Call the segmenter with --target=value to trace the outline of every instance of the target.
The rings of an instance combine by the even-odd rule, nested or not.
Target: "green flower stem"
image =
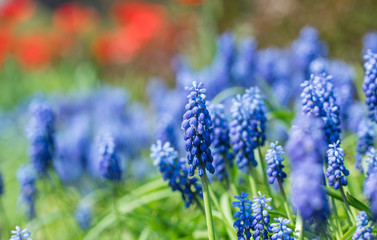
[[[227,159],[225,159],[225,167],[227,175],[228,182],[230,189],[231,190],[233,195],[238,195],[238,192],[233,180],[232,170],[229,165],[229,160]]]
[[[346,214],[347,218],[351,220],[352,225],[355,224],[355,219],[349,205],[347,198],[346,198],[342,184],[340,182],[340,191],[345,207],[347,211],[346,211],[347,213]]]
[[[2,229],[4,234],[3,236],[5,240],[8,236],[8,232],[10,232],[10,228],[9,219],[6,214],[5,209],[1,198],[0,201],[0,211],[2,214],[1,213],[2,221],[3,224]]]
[[[272,193],[268,181],[266,170],[265,160],[264,159],[261,152],[260,144],[258,144],[258,152],[261,165],[263,178],[264,179],[264,183],[267,189],[270,198],[271,197],[272,199],[271,204],[274,206],[272,207],[276,207],[274,203],[273,196],[272,198]]]
[[[285,210],[287,214],[289,220],[293,221],[293,217],[292,217],[290,209],[286,196],[282,183],[281,178],[279,177],[277,178],[278,182],[280,191],[282,196],[284,200],[284,204]]]
[[[251,190],[251,192],[253,196],[257,196],[257,189],[255,180],[256,174],[255,168],[252,167],[250,163],[248,166],[249,173],[248,174]]]
[[[337,209],[334,198],[333,197],[329,197],[331,198],[331,203],[332,205],[335,218],[335,220],[337,231],[340,237],[341,236],[343,235],[343,232],[341,228],[341,225],[337,210]]]
[[[210,194],[215,206],[220,213],[223,221],[226,225],[227,228],[232,232],[234,240],[235,239],[237,238],[237,237],[235,233],[234,229],[231,223],[229,223],[218,201],[216,196],[211,187],[212,186],[208,186]]]
[[[297,211],[296,224],[294,234],[294,238],[296,239],[303,240],[304,238],[304,226],[302,216],[301,216],[299,211]]]
[[[117,199],[117,191],[116,187],[117,187],[115,183],[112,183],[112,192],[113,208],[116,219],[116,221],[118,228],[118,238],[119,240],[122,239],[122,233],[121,231],[122,227],[121,220],[121,216],[118,208]]]
[[[208,187],[208,181],[205,169],[204,171],[204,174],[200,177],[201,179],[203,191],[203,195],[205,212],[209,240],[213,240],[215,239],[215,235],[213,222],[211,204],[210,197]]]

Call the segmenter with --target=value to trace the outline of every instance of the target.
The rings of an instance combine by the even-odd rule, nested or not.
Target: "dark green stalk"
[[[215,233],[214,229],[212,213],[211,202],[210,196],[208,188],[208,181],[205,169],[204,172],[204,174],[200,177],[201,179],[203,190],[203,196],[205,212],[209,240],[214,240],[215,238]]]

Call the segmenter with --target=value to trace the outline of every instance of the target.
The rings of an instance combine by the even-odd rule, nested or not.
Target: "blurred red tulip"
[[[12,41],[12,37],[11,32],[7,29],[3,28],[5,29],[0,29],[0,66],[4,62],[11,50]]]
[[[166,23],[166,16],[163,8],[159,5],[140,2],[117,2],[112,7],[112,15],[113,17],[119,25],[119,26],[114,32],[103,35],[96,39],[93,45],[93,49],[95,56],[99,61],[103,62],[121,64],[128,62],[150,41],[160,35],[164,30]]]
[[[1,22],[10,23],[14,23],[26,20],[33,15],[35,7],[34,2],[31,0],[6,0],[4,1],[0,1],[0,24]]]
[[[34,33],[29,35],[19,36],[14,49],[14,53],[15,57],[20,65],[26,69],[30,70],[32,69],[36,69],[48,66],[52,60],[53,50],[49,36],[45,34],[38,34]]]
[[[76,3],[66,3],[59,7],[55,12],[53,17],[54,25],[59,29],[67,33],[75,33],[84,32],[92,28],[95,24],[98,18],[97,12],[92,8],[83,6]]]

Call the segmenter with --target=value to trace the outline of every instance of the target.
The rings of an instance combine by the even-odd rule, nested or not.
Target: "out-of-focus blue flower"
[[[3,195],[4,191],[4,185],[3,178],[1,172],[0,173],[0,196]]]
[[[47,172],[47,169],[51,166],[54,153],[55,145],[54,147],[55,141],[54,137],[55,127],[55,119],[54,114],[51,107],[49,103],[45,101],[37,99],[33,101],[30,105],[29,109],[30,113],[30,120],[26,130],[29,141],[29,152],[30,160],[34,167],[40,175],[44,176]]]
[[[292,181],[293,185],[291,191],[292,206],[297,209],[304,219],[314,218],[318,226],[322,225],[325,221],[329,212],[329,208],[326,194],[323,189],[323,160],[325,156],[326,143],[323,137],[323,126],[320,120],[302,115],[300,118],[296,119],[295,124],[292,128],[289,139],[286,145],[287,152],[292,162]]]
[[[241,192],[240,196],[236,196],[234,197],[238,200],[234,201],[233,200],[232,207],[236,207],[240,210],[236,212],[233,215],[236,219],[233,224],[233,228],[237,228],[237,234],[238,240],[241,240],[250,239],[252,235],[250,231],[252,227],[252,223],[254,219],[252,215],[252,202],[247,198],[249,194],[247,193]]]
[[[363,44],[363,48],[362,53],[364,55],[368,53],[368,50],[370,50],[373,52],[377,52],[377,32],[369,32],[364,35],[362,40]]]
[[[61,180],[65,183],[69,184],[74,182],[78,180],[82,175],[86,167],[87,159],[87,155],[89,150],[90,138],[90,119],[86,116],[78,116],[70,120],[70,127],[65,129],[57,134],[56,145],[56,157],[53,162],[55,170]]]
[[[203,83],[198,83],[194,81],[191,88],[190,86],[185,89],[191,93],[187,97],[189,100],[185,108],[186,112],[183,117],[183,121],[181,127],[184,132],[185,148],[187,152],[188,168],[188,172],[190,176],[194,176],[196,168],[198,168],[198,173],[201,177],[204,173],[205,169],[213,174],[215,170],[214,166],[212,165],[213,159],[210,148],[211,142],[210,132],[213,126],[209,112],[206,106],[206,96],[205,94],[206,90],[203,86]]]
[[[227,163],[231,168],[232,164],[233,156],[230,152],[229,124],[226,118],[224,111],[224,106],[221,104],[211,104],[209,107],[211,118],[213,123],[213,127],[211,132],[212,148],[211,146],[213,157],[213,164],[215,168],[215,176],[221,181],[227,178],[226,165]]]
[[[374,238],[372,234],[372,228],[367,226],[369,221],[367,214],[363,211],[360,211],[357,217],[356,218],[356,227],[357,225],[356,232],[353,234],[352,239],[355,240],[373,240]]]
[[[284,161],[284,157],[285,153],[282,147],[283,146],[278,145],[278,141],[274,142],[270,142],[270,148],[266,151],[265,159],[269,167],[268,166],[267,172],[268,180],[269,184],[273,184],[276,179],[279,178],[282,183],[287,176],[287,174],[283,171],[284,165],[281,163]]]
[[[364,172],[362,164],[362,160],[363,156],[367,153],[368,149],[374,145],[374,140],[376,135],[373,122],[369,120],[364,120],[360,122],[359,127],[357,134],[358,138],[358,141],[356,149],[355,160],[356,158],[355,166],[360,172]]]
[[[267,198],[259,192],[258,191],[259,196],[253,196],[253,201],[252,205],[253,215],[252,228],[254,232],[253,236],[255,240],[264,239],[268,239],[268,233],[270,230],[270,225],[269,227],[270,220],[270,216],[268,212],[272,210],[272,207],[267,204],[272,200],[271,198]]]
[[[374,53],[370,51],[368,51],[366,55],[364,57],[365,62],[364,65],[365,73],[363,85],[363,90],[365,94],[366,98],[365,102],[367,106],[369,111],[368,114],[369,117],[372,121],[377,122],[377,95],[376,91],[377,85],[377,54]]]
[[[349,106],[345,109],[347,112],[347,119],[346,123],[347,125],[347,129],[351,131],[353,133],[357,133],[357,132],[359,129],[361,123],[365,118],[367,111],[366,107],[364,103],[357,101],[353,101],[355,102],[352,102],[350,106]]]
[[[92,207],[88,202],[80,201],[78,204],[74,214],[77,222],[81,229],[84,230],[88,229],[90,227],[92,219]]]
[[[309,80],[307,80],[300,85],[304,88],[301,96],[303,109],[302,110],[306,115],[322,118],[325,123],[324,126],[325,131],[324,131],[327,143],[330,144],[335,142],[339,140],[341,131],[340,126],[339,111],[339,107],[336,102],[336,98],[334,97],[333,86],[332,82],[330,81],[332,77],[325,73],[317,75],[312,74]]]
[[[276,222],[277,223],[272,223],[270,224],[271,232],[273,233],[271,237],[271,240],[294,240],[294,238],[289,235],[292,233],[292,229],[286,226],[288,224],[292,221],[281,217],[277,218],[274,218],[274,219]]]
[[[365,160],[368,166],[367,175],[368,175],[377,170],[377,151],[372,145],[368,150],[366,154],[367,156],[366,160]]]
[[[168,180],[169,184],[173,191],[180,191],[186,207],[189,207],[194,201],[194,197],[202,195],[202,187],[198,182],[196,177],[189,178],[184,159],[179,159],[176,151],[171,146],[169,142],[162,144],[161,141],[156,141],[158,142],[151,147],[151,156],[154,160],[154,166],[158,167],[159,171],[162,175],[164,180]]]
[[[26,209],[26,213],[29,218],[33,218],[35,215],[35,197],[37,192],[35,184],[37,176],[36,170],[30,165],[22,165],[17,171],[17,178],[19,182],[20,186],[20,198]]]
[[[326,44],[320,40],[318,34],[317,30],[311,27],[307,26],[300,30],[299,38],[293,42],[291,47],[293,56],[296,63],[301,71],[308,77],[310,63],[315,59],[321,57],[325,57],[327,54],[328,48]]]
[[[345,154],[342,148],[339,147],[340,143],[339,139],[337,142],[333,144],[329,144],[329,148],[327,152],[328,160],[328,167],[326,172],[326,176],[328,180],[329,185],[334,187],[334,189],[339,189],[340,185],[347,186],[347,181],[346,176],[350,175],[349,174],[349,171],[345,168],[344,163],[344,158]]]
[[[376,189],[377,183],[377,171],[373,171],[365,180],[364,185],[364,190],[363,192],[365,197],[369,200],[370,206],[370,208],[374,221],[377,220],[377,187]]]
[[[23,230],[18,226],[16,226],[16,230],[12,230],[11,233],[13,234],[10,239],[11,240],[32,240],[32,238],[30,238],[31,233],[28,230],[28,228],[26,228]]]
[[[102,177],[109,180],[113,182],[118,182],[121,180],[122,176],[122,170],[120,166],[120,162],[118,157],[114,140],[110,135],[104,134],[97,139],[98,143],[99,165],[99,169]]]
[[[250,38],[246,38],[241,40],[240,44],[237,50],[237,55],[234,61],[233,65],[231,69],[231,73],[232,79],[235,85],[240,85],[245,87],[249,87],[255,83],[255,73],[256,69],[255,68],[257,60],[257,44],[255,40]]]

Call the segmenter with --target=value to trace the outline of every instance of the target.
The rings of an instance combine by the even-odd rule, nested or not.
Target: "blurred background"
[[[377,50],[376,18],[377,2],[372,0],[359,1],[347,0],[340,1],[282,0],[209,0],[188,0],[124,1],[100,0],[70,1],[63,0],[0,0],[0,168],[4,181],[4,196],[0,196],[9,226],[22,225],[30,228],[35,239],[88,239],[112,239],[111,221],[105,221],[110,211],[105,184],[98,180],[98,169],[92,161],[95,147],[95,138],[104,131],[112,133],[125,170],[120,196],[138,188],[134,195],[125,195],[122,207],[127,210],[127,203],[138,203],[137,196],[147,193],[154,187],[162,192],[154,198],[163,199],[173,194],[162,181],[149,156],[151,143],[157,139],[168,140],[183,154],[182,136],[179,130],[186,98],[182,86],[193,80],[205,78],[210,100],[222,90],[232,86],[251,87],[256,72],[264,78],[273,90],[261,87],[267,97],[269,106],[286,110],[273,112],[278,119],[273,125],[270,135],[284,141],[294,114],[295,100],[299,94],[299,83],[308,77],[310,63],[319,58],[337,59],[329,71],[345,89],[346,94],[339,93],[343,106],[354,106],[349,115],[345,110],[342,114],[347,130],[352,129],[351,118],[357,110],[363,114],[361,87],[363,78],[362,55],[366,47]],[[45,180],[37,182],[36,216],[26,216],[18,203],[22,201],[23,179],[17,171],[22,164],[28,162],[28,139],[25,130],[30,118],[29,103],[36,99],[49,102],[56,116],[56,152],[51,179],[60,179],[50,184]],[[169,204],[152,203],[126,216],[137,220],[128,222],[123,239],[182,239],[205,238],[205,226],[198,225],[200,212],[187,216],[177,192],[174,198],[169,198]],[[227,72],[234,61],[238,63],[231,74]],[[89,198],[94,208],[82,207]],[[298,61],[300,53],[306,56],[304,63]],[[151,181],[152,185],[138,189],[140,185]],[[352,147],[357,140],[352,138],[348,142]],[[273,64],[281,59],[282,65]]]

